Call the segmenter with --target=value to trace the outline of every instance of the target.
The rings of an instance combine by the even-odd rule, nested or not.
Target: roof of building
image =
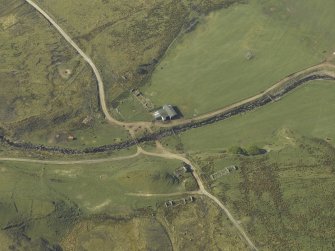
[[[158,110],[153,113],[153,116],[157,119],[161,118],[163,120],[171,119],[176,116],[177,116],[177,113],[173,107],[174,106],[169,105],[165,105],[160,109]]]
[[[172,105],[164,105],[163,108],[163,110],[167,113],[170,118],[172,118],[176,116],[177,116],[177,112],[175,110]]]
[[[164,109],[160,109],[158,110],[153,114],[156,119],[159,118],[163,118],[161,119],[166,120],[169,116],[165,110]]]

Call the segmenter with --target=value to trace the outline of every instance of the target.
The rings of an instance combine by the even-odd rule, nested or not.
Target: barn
[[[161,121],[172,120],[174,118],[178,115],[176,111],[172,105],[165,104],[161,109],[160,109],[154,112],[153,115],[156,120],[163,120]]]

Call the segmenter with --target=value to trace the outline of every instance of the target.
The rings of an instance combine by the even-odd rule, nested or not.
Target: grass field
[[[138,210],[155,209],[158,202],[162,203],[170,197],[144,197],[132,195],[127,193],[170,193],[187,191],[187,183],[195,183],[191,174],[186,174],[181,178],[177,179],[174,174],[175,170],[181,166],[180,161],[168,161],[158,158],[139,157],[135,159],[112,162],[108,162],[101,164],[58,166],[37,164],[27,164],[11,162],[0,162],[1,181],[0,186],[0,211],[2,216],[0,220],[1,228],[4,233],[22,238],[23,233],[35,240],[43,237],[51,243],[59,242],[72,226],[84,217],[89,219],[93,215],[105,215],[125,217],[132,215]]]
[[[334,1],[329,0],[316,2],[312,0],[284,1],[260,1],[252,0],[245,4],[237,4],[226,9],[215,12],[204,18],[203,23],[197,27],[194,32],[186,34],[169,52],[157,67],[149,83],[143,88],[143,92],[158,106],[168,103],[178,106],[185,117],[190,117],[212,111],[247,97],[255,95],[286,76],[300,70],[321,62],[335,51],[335,34],[332,25],[335,19],[332,11],[335,7]]]
[[[152,120],[152,115],[140,104],[138,100],[136,100],[132,95],[126,98],[122,98],[118,103],[117,108],[112,110],[112,113],[114,117],[121,121],[148,121]]]
[[[43,176],[43,168],[26,165],[10,164],[1,162],[1,183],[0,187],[1,213],[1,233],[9,236],[13,245],[19,247],[23,244],[23,250],[26,245],[26,250],[37,248],[39,240],[43,238],[53,243],[57,242],[59,237],[76,221],[81,214],[80,209],[73,203],[64,196],[55,191],[49,190]],[[30,236],[31,240],[24,237],[24,234]],[[3,250],[7,250],[5,246],[2,246]]]
[[[333,210],[334,204],[334,195],[333,188],[335,183],[334,168],[333,164],[335,148],[324,141],[300,137],[294,139],[295,144],[287,145],[280,150],[274,150],[265,156],[251,157],[242,157],[223,154],[207,156],[198,155],[197,161],[204,173],[203,177],[212,191],[216,195],[224,202],[246,229],[260,250],[330,250],[334,249],[335,225],[335,215]],[[212,181],[209,175],[218,171],[231,164],[238,165],[238,170]]]
[[[335,123],[333,114],[334,106],[334,99],[335,81],[313,81],[289,94],[277,102],[269,104],[252,112],[249,112],[215,124],[200,128],[191,130],[181,134],[179,138],[171,137],[162,141],[173,149],[177,144],[182,145],[184,150],[193,152],[196,151],[221,151],[233,146],[239,146],[246,147],[255,144],[264,147],[275,148],[276,142],[289,142],[290,135],[296,133],[310,137],[316,137],[326,139],[333,144],[335,137],[335,133],[333,125]]]
[[[7,164],[13,169],[22,167],[24,171],[34,170],[36,177],[41,171],[44,177],[47,188],[57,191],[58,193],[65,194],[85,211],[99,211],[99,209],[107,209],[115,213],[120,209],[120,213],[128,207],[129,211],[134,205],[135,209],[144,198],[125,194],[132,193],[172,193],[185,191],[185,183],[187,179],[193,179],[189,174],[185,176],[185,180],[177,180],[173,172],[181,166],[181,162],[177,161],[166,161],[158,158],[138,157],[134,159],[103,163],[99,164],[83,164],[55,166],[51,165],[23,164]],[[104,206],[98,207],[107,200],[110,201]]]
[[[56,127],[43,129],[36,131],[22,134],[20,137],[21,140],[28,142],[32,142],[36,144],[41,144],[51,146],[58,146],[67,148],[78,149],[82,149],[90,147],[99,146],[116,143],[130,139],[130,136],[124,128],[117,126],[113,126],[109,124],[105,121],[101,119],[96,120],[87,125],[72,125],[72,126],[67,124]],[[68,138],[70,136],[76,137],[73,140]]]
[[[158,198],[147,199],[144,197],[139,197],[132,195],[126,195],[129,193],[162,193],[160,194],[186,191],[185,190],[186,179],[193,179],[188,175],[184,181],[176,179],[173,172],[182,165],[179,161],[166,161],[161,159],[153,158],[140,157],[133,160],[124,161],[107,164],[97,165],[93,168],[83,166],[77,167],[71,167],[57,168],[57,170],[50,170],[50,176],[62,174],[64,182],[55,182],[50,185],[65,194],[72,197],[75,202],[83,208],[91,212],[98,212],[102,210],[109,212],[128,213],[134,208],[143,207],[147,204],[154,206]],[[72,191],[76,191],[75,195]]]

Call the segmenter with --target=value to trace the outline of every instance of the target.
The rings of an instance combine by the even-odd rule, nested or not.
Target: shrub
[[[233,154],[246,155],[247,155],[247,154],[246,150],[242,148],[239,146],[234,146],[230,148],[229,147],[229,152]]]
[[[253,155],[251,156],[263,154],[266,151],[262,149],[255,145],[251,145],[253,146],[248,147],[247,151],[248,155]]]

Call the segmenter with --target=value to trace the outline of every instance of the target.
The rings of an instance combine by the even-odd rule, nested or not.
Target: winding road
[[[85,53],[80,48],[71,38],[54,20],[54,19],[49,16],[44,10],[40,8],[37,4],[30,0],[24,0],[28,3],[47,19],[54,27],[64,38],[84,59],[90,66],[92,69],[96,77],[98,84],[99,96],[101,107],[102,110],[105,116],[108,121],[121,126],[125,125],[125,123],[123,123],[113,118],[110,114],[107,107],[105,97],[104,83],[98,69],[90,57]]]

